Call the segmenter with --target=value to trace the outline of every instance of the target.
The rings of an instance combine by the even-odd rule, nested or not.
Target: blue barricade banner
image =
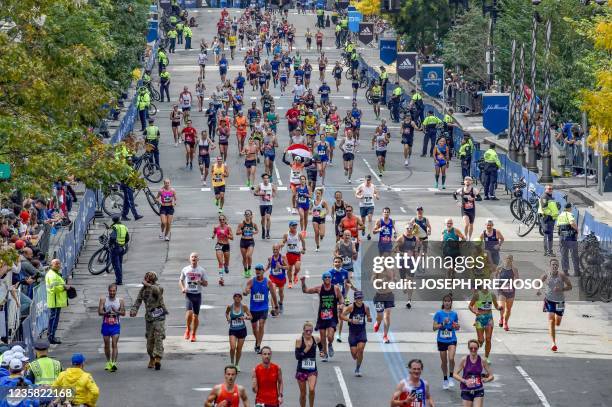
[[[421,86],[423,91],[431,97],[440,98],[444,96],[444,68],[443,64],[424,64],[421,68]]]
[[[33,319],[31,320],[32,328],[32,334],[35,338],[39,338],[48,327],[49,314],[47,304],[46,287],[43,282],[34,288],[32,307],[32,311],[31,309]]]
[[[390,64],[396,60],[397,54],[397,39],[381,39],[379,45],[380,55],[380,59],[386,64]]]
[[[363,16],[362,15],[359,11],[353,10],[349,10],[348,13],[348,27],[349,31],[355,33],[359,32],[359,24],[362,20]]]
[[[509,125],[509,108],[510,98],[509,94],[495,93],[484,93],[482,100],[483,126],[489,131],[495,135],[497,135],[507,130]]]

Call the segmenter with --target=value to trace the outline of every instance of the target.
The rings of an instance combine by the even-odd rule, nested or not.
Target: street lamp
[[[485,17],[488,13],[490,17],[489,29],[489,33],[487,41],[486,59],[487,65],[487,70],[489,86],[493,86],[494,76],[494,71],[495,53],[493,41],[493,35],[498,14],[497,0],[482,0],[482,12]]]

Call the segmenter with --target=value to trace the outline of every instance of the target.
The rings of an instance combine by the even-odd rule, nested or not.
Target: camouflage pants
[[[163,320],[161,321],[147,321],[146,324],[147,352],[150,357],[158,357],[162,358],[164,350],[163,341],[165,338],[165,321]]]

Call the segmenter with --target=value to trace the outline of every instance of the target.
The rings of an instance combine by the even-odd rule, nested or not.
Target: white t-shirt
[[[198,64],[201,65],[206,65],[208,58],[207,54],[201,53],[198,57]]]
[[[300,84],[296,84],[295,86],[294,84],[294,94],[296,98],[299,98],[303,96],[305,92],[305,90],[304,85]]]
[[[190,264],[182,269],[180,279],[184,284],[186,288],[186,293],[193,294],[200,294],[202,290],[202,286],[198,283],[201,281],[207,281],[207,277],[205,271],[201,266],[198,266],[194,269]]]
[[[369,188],[365,183],[361,185],[362,198],[359,201],[359,206],[362,207],[373,207],[374,205],[374,196],[375,188],[372,184]]]
[[[190,93],[188,92],[184,92],[180,94],[179,100],[182,108],[190,108],[191,106],[192,101],[192,97]]]

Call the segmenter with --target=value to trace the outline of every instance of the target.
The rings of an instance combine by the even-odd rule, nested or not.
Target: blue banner
[[[349,11],[348,12],[348,25],[349,31],[354,33],[359,32],[359,24],[362,20],[363,17],[361,13],[355,10],[351,10]]]
[[[394,62],[397,56],[397,39],[381,39],[379,44],[380,54],[380,59],[386,64],[390,64]]]
[[[495,135],[498,135],[508,129],[509,123],[509,109],[510,99],[509,94],[495,93],[484,93],[482,100],[483,126],[489,131]]]
[[[443,64],[423,64],[421,70],[421,86],[423,91],[431,97],[440,98],[444,97],[444,68]]]

